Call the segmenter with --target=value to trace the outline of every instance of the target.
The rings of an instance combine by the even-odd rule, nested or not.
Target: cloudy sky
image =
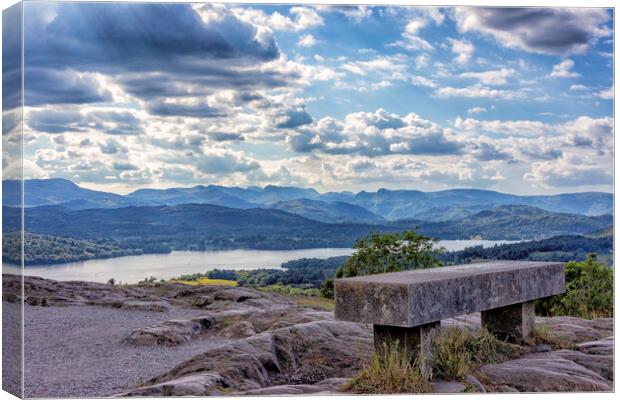
[[[197,184],[313,186],[319,190],[375,190],[382,187],[430,190],[458,187],[485,188],[515,193],[553,193],[592,190],[612,191],[613,167],[613,23],[611,9],[425,8],[152,4],[43,3],[29,2],[24,5],[25,50],[24,169],[26,177],[65,177],[87,187],[123,193],[142,187],[192,186]],[[17,143],[17,102],[4,97],[4,171],[15,169],[11,146]],[[3,74],[7,83],[15,73],[6,60]]]

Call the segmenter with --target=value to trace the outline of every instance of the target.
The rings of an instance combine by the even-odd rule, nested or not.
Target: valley
[[[373,232],[385,233],[412,230],[439,240],[534,240],[566,235],[588,235],[607,230],[614,224],[611,209],[614,200],[609,193],[578,193],[548,196],[518,196],[483,190],[459,189],[428,193],[412,190],[361,192],[320,193],[313,189],[274,186],[241,188],[210,185],[170,189],[141,189],[124,196],[85,189],[65,179],[25,180],[25,202],[24,215],[27,265],[52,264],[142,254],[167,254],[173,251],[256,250],[291,250],[329,248],[351,248],[356,240]],[[15,181],[3,180],[3,227],[4,237],[3,262],[16,262],[19,258],[19,235],[21,216]]]

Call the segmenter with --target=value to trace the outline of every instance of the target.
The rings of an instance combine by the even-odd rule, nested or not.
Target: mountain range
[[[431,222],[443,222],[459,220],[500,206],[514,205],[535,207],[549,212],[596,216],[611,214],[613,210],[613,197],[611,193],[592,192],[545,195],[523,196],[478,189],[455,189],[432,192],[424,192],[416,190],[396,190],[380,189],[375,192],[362,191],[357,193],[347,191],[322,193],[310,188],[272,186],[239,188],[214,185],[164,189],[140,189],[126,195],[122,195],[83,188],[66,179],[49,179],[24,180],[25,207],[57,205],[73,210],[150,206],[166,206],[186,204],[208,204],[237,209],[267,208],[280,210],[320,222],[340,223],[381,224],[385,222],[409,219]],[[3,206],[20,206],[19,181],[3,179]]]
[[[466,239],[470,238],[519,240],[571,234],[585,234],[599,231],[613,225],[612,215],[590,216],[550,212],[530,206],[501,206],[453,221],[432,222],[416,220],[387,221],[381,224],[324,223],[279,210],[262,208],[238,209],[207,204],[183,204],[168,206],[139,206],[77,210],[72,210],[62,206],[40,206],[27,209],[24,216],[26,233],[91,240],[104,239],[127,243],[166,244],[175,249],[208,248],[244,248],[277,249],[327,247],[349,247],[359,238],[371,232],[390,232],[417,229],[421,234],[442,239]],[[21,220],[20,208],[3,207],[3,231],[9,233],[17,230]]]

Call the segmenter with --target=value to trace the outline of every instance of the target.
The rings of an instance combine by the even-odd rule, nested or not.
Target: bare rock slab
[[[508,387],[520,392],[552,392],[575,391],[613,391],[613,347],[609,347],[611,341],[604,339],[583,348],[606,348],[606,354],[590,354],[582,351],[564,350],[542,353],[532,353],[520,358],[501,363],[482,366],[481,369],[486,381],[494,387],[494,391],[503,391],[502,388]]]

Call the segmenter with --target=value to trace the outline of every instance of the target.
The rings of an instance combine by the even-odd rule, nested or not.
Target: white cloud
[[[436,25],[441,25],[444,21],[445,20],[445,16],[443,12],[440,8],[436,7],[432,7],[428,6],[430,7],[423,7],[416,9],[419,11],[424,15],[433,20]]]
[[[588,89],[589,88],[585,86],[580,84],[574,84],[569,87],[570,92],[571,91],[584,91]]]
[[[306,7],[293,7],[288,11],[294,18],[283,15],[276,11],[269,15],[262,10],[246,7],[235,7],[230,10],[241,20],[261,27],[263,31],[279,30],[280,31],[301,31],[324,25],[324,20],[314,9]]]
[[[486,108],[482,107],[475,107],[467,109],[467,113],[470,115],[474,115],[485,112],[486,110]]]
[[[614,127],[613,118],[608,117],[595,119],[587,116],[582,116],[574,120],[561,125],[556,128],[558,132],[566,136],[569,144],[575,146],[580,146],[595,149],[602,153],[613,151],[613,137]]]
[[[430,58],[429,57],[427,54],[419,54],[415,59],[416,68],[421,69],[427,66]]]
[[[549,76],[552,77],[566,78],[579,77],[580,75],[579,73],[572,71],[573,66],[574,68],[574,63],[571,59],[567,59],[554,66],[552,71]]]
[[[602,99],[609,100],[613,100],[614,98],[614,86],[612,86],[608,88],[600,91],[598,93],[598,97]]]
[[[420,29],[421,29],[426,26],[426,21],[423,19],[413,19],[407,24],[405,28],[405,32],[410,34],[412,35],[416,35]]]
[[[419,37],[407,32],[403,32],[402,37],[404,38],[389,45],[394,46],[401,47],[407,50],[412,51],[420,51],[422,50],[429,51],[433,50],[433,46],[427,41]]]
[[[459,40],[451,38],[448,38],[448,42],[450,43],[452,52],[457,56],[453,60],[460,65],[464,65],[468,64],[475,50],[475,46],[470,42],[466,40]]]
[[[544,122],[528,120],[479,120],[472,118],[462,119],[461,117],[457,117],[454,124],[455,128],[465,131],[472,132],[485,132],[498,133],[506,135],[519,135],[536,136],[551,131],[552,127]]]
[[[558,153],[564,147],[572,151],[578,151],[575,149],[585,149],[596,152],[599,156],[609,154],[613,147],[613,119],[609,117],[603,118],[594,118],[587,116],[581,116],[573,120],[558,124],[551,124],[533,120],[480,120],[473,118],[466,118],[456,117],[454,127],[460,131],[477,134],[486,133],[499,134],[503,137],[521,140],[505,146],[514,146],[520,150],[526,150],[532,158],[536,152],[540,154],[546,153],[551,154],[554,149]],[[542,138],[547,142],[534,142]]]
[[[452,134],[431,121],[425,120],[413,112],[403,117],[396,114],[390,113],[383,109],[379,109],[375,112],[362,112],[349,114],[342,120],[326,117],[288,136],[287,141],[292,150],[301,153],[317,152],[334,155],[343,154],[356,154],[371,157],[377,157],[393,154],[422,154],[433,155],[456,154],[461,152],[463,145]]]
[[[378,75],[383,79],[392,81],[393,80],[407,80],[407,66],[405,63],[406,59],[404,57],[396,55],[398,56],[382,56],[364,61],[354,61],[348,62],[342,65],[341,68],[342,69],[353,74],[363,76]]]
[[[443,87],[436,90],[435,93],[440,97],[454,97],[477,98],[486,98],[508,100],[523,98],[524,93],[510,90],[504,90],[494,89],[477,84],[477,85],[459,88],[451,87]]]
[[[599,165],[586,162],[576,157],[563,157],[558,160],[537,162],[532,165],[531,171],[524,174],[523,179],[538,184],[543,187],[574,187],[604,185],[611,185],[613,182],[613,177],[611,173],[611,165]]]
[[[410,77],[410,82],[415,86],[422,86],[426,87],[435,88],[439,85],[438,84],[432,80],[427,78],[423,76],[414,76]]]
[[[311,47],[315,46],[318,42],[313,35],[309,34],[308,34],[301,37],[300,38],[298,42],[298,45],[304,47]]]
[[[292,14],[296,16],[295,25],[299,27],[295,30],[301,30],[324,25],[324,20],[313,8],[303,7],[293,7],[288,11]]]
[[[344,5],[340,6],[326,5],[315,5],[314,7],[322,13],[326,13],[333,12],[340,13],[350,20],[358,23],[368,17],[372,16],[373,12],[373,7],[365,6],[358,6]]]
[[[390,46],[394,46],[401,47],[410,51],[420,51],[422,50],[429,51],[433,50],[433,46],[426,40],[419,36],[420,30],[421,30],[428,25],[427,18],[431,16],[428,14],[427,16],[417,17],[410,20],[406,25],[404,30],[401,35],[402,39],[390,44]],[[434,23],[438,23],[436,19]]]
[[[478,80],[480,83],[488,85],[506,85],[508,77],[514,76],[515,72],[513,69],[503,68],[497,70],[493,70],[481,72],[465,72],[458,75],[463,78],[469,78]]]

